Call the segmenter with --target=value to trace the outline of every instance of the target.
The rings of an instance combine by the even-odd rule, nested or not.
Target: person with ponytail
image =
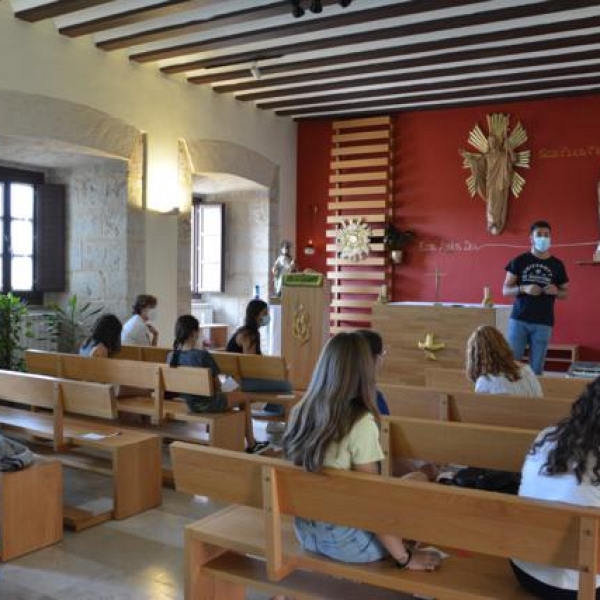
[[[519,496],[548,501],[600,508],[600,377],[591,382],[572,405],[570,415],[556,425],[542,431],[537,437],[525,459],[519,491]],[[578,581],[579,573],[575,570],[548,566],[514,559],[510,562],[520,584],[536,596],[545,600],[577,600]],[[596,576],[596,598],[600,600],[600,576]]]
[[[182,315],[177,319],[175,327],[175,338],[172,351],[167,355],[167,362],[173,369],[181,366],[207,368],[212,372],[215,394],[211,397],[189,394],[180,394],[181,398],[185,401],[191,413],[206,413],[225,412],[231,408],[226,395],[221,390],[218,365],[208,351],[197,347],[198,340],[200,335],[200,326],[198,320],[193,315]],[[251,418],[247,409],[246,411],[247,416],[246,423],[246,441],[248,445],[246,451],[253,453],[263,450],[267,447],[268,443],[257,443],[253,435]]]

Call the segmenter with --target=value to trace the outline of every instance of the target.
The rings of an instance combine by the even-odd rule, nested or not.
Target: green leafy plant
[[[399,229],[390,221],[387,221],[385,228],[383,241],[388,250],[401,250],[410,242],[415,238],[415,232],[408,230],[403,231]]]
[[[8,370],[19,371],[24,370],[23,350],[26,349],[22,345],[23,337],[32,337],[28,307],[24,301],[11,293],[6,294],[0,294],[0,368]]]
[[[46,316],[46,326],[50,335],[50,339],[56,343],[57,351],[68,353],[77,353],[82,342],[88,336],[96,316],[102,311],[104,307],[94,307],[88,302],[80,306],[77,295],[73,294],[68,300],[65,308],[55,303],[48,306],[53,311]]]

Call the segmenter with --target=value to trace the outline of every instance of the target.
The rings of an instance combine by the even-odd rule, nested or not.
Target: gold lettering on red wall
[[[543,159],[570,158],[579,158],[596,157],[600,156],[600,145],[586,145],[588,146],[576,147],[563,146],[556,148],[543,148],[538,151],[538,158]]]

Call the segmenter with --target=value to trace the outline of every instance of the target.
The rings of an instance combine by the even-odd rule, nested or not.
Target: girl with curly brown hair
[[[477,328],[470,337],[467,344],[466,370],[468,379],[475,383],[475,391],[479,393],[520,395],[541,397],[543,395],[541,386],[535,375],[529,366],[517,362],[506,340],[500,331],[492,326],[484,325]]]

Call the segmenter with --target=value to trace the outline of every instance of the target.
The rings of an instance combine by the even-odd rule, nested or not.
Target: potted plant
[[[23,337],[32,337],[30,325],[28,307],[24,301],[11,293],[6,294],[0,294],[0,368],[7,370],[20,371],[24,370],[23,349],[22,343]]]
[[[406,245],[416,237],[413,231],[407,230],[402,231],[395,226],[392,221],[388,221],[385,228],[383,241],[385,245],[386,250],[390,252],[390,259],[396,264],[402,263],[403,250]]]
[[[50,339],[56,343],[57,352],[77,353],[82,342],[88,335],[95,318],[102,311],[103,307],[92,307],[90,302],[81,305],[78,301],[77,295],[73,294],[68,300],[65,308],[55,303],[48,307],[53,311],[46,317],[46,327],[50,335]]]

